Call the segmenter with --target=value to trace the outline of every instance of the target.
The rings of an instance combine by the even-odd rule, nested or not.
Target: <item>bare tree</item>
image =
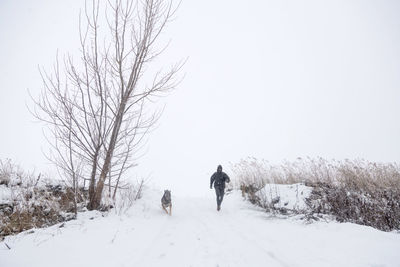
[[[90,5],[85,5],[85,12],[80,18],[80,46],[81,56],[77,64],[71,56],[66,56],[61,65],[57,57],[54,69],[51,73],[41,70],[44,87],[40,97],[35,100],[34,116],[50,125],[52,138],[48,139],[55,151],[53,160],[74,182],[75,189],[84,181],[89,181],[89,209],[98,209],[101,203],[103,191],[107,178],[110,194],[113,186],[115,196],[122,174],[135,165],[135,154],[141,146],[146,135],[160,116],[161,112],[149,110],[149,106],[155,97],[164,95],[176,87],[178,83],[177,74],[183,64],[182,62],[175,64],[166,71],[157,71],[146,85],[144,81],[145,72],[152,61],[164,51],[165,47],[157,47],[156,42],[176,11],[171,1],[157,0],[122,0],[108,1],[103,7],[98,0],[93,0]],[[107,23],[107,30],[100,28],[100,15],[104,12]],[[82,24],[82,16],[86,22]]]

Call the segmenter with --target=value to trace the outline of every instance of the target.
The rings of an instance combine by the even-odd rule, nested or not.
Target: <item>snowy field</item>
[[[165,214],[160,205],[161,192],[147,190],[143,199],[139,200],[126,215],[118,216],[112,212],[103,217],[99,212],[87,212],[80,214],[78,219],[44,229],[38,229],[7,237],[5,241],[11,249],[7,248],[4,242],[0,242],[0,267],[94,266],[98,267],[107,266],[211,266],[215,267],[244,266],[256,267],[261,266],[316,266],[383,267],[400,266],[400,234],[383,232],[372,228],[348,223],[322,222],[307,224],[296,218],[284,219],[274,218],[243,201],[239,193],[227,195],[223,203],[221,212],[217,212],[214,197],[214,191],[210,189],[210,196],[201,198],[183,198],[173,197],[173,208],[171,217]]]

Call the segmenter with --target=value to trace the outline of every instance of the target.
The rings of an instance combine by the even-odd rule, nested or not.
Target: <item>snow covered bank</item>
[[[0,160],[0,242],[5,236],[16,234],[29,229],[47,227],[62,222],[74,219],[76,212],[86,210],[86,206],[88,201],[88,188],[80,187],[74,190],[72,186],[68,184],[68,181],[51,179],[44,175],[37,175],[25,171],[8,160],[4,162]],[[108,193],[112,190],[104,190],[103,202],[100,208],[103,211],[108,210],[113,207],[121,213],[130,208],[137,199],[141,197],[141,188],[145,184],[141,181],[136,184],[124,183],[124,189],[116,191],[116,197],[114,200]]]
[[[171,217],[166,215],[159,206],[162,192],[148,190],[124,216],[117,216],[112,210],[105,218],[99,212],[86,212],[79,215],[78,219],[44,229],[38,229],[31,233],[29,231],[13,236],[6,237],[5,241],[12,249],[7,249],[4,242],[0,244],[0,266],[12,267],[27,266],[37,267],[56,266],[172,266],[250,266],[254,267],[261,266],[347,266],[351,267],[364,266],[399,266],[400,258],[400,234],[384,232],[372,228],[348,223],[322,222],[307,224],[299,220],[274,218],[243,200],[238,191],[225,196],[221,212],[216,211],[215,197],[213,190],[208,197],[196,198],[178,198],[173,196],[173,208]]]
[[[232,166],[236,188],[240,188],[250,202],[275,213],[303,213],[309,218],[314,219],[328,215],[340,222],[350,222],[373,227],[385,231],[400,230],[400,165],[393,163],[379,163],[362,160],[347,160],[341,161],[318,158],[314,159],[308,158],[304,159],[300,158],[291,162],[286,161],[280,164],[271,164],[267,161],[248,158]],[[288,184],[297,184],[301,182],[313,188],[307,197],[300,196],[306,206],[298,205],[290,206],[290,201],[293,197],[294,189],[288,188]],[[283,201],[279,198],[289,198],[289,201]],[[299,197],[296,192],[296,202]],[[285,195],[288,191],[291,196]]]
[[[265,207],[269,206],[270,208],[279,209],[285,209],[290,211],[294,211],[305,210],[307,207],[306,203],[306,199],[310,196],[313,188],[300,183],[295,184],[266,184],[263,188],[259,190],[255,193],[263,205]]]
[[[0,184],[0,241],[3,236],[17,233],[35,227],[45,227],[74,218],[73,191],[69,188],[61,184],[54,184],[58,181],[47,179],[40,179],[40,176],[36,177],[32,175],[23,176],[12,173],[5,183]],[[83,207],[83,198],[77,200],[79,207]]]

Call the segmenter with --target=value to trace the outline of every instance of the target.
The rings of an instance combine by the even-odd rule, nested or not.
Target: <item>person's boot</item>
[[[220,205],[217,206],[217,211],[220,211]]]

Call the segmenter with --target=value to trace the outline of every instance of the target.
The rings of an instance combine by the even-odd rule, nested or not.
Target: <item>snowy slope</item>
[[[382,232],[369,227],[346,223],[320,222],[306,225],[301,220],[272,218],[242,201],[240,194],[236,193],[226,196],[220,213],[216,212],[213,190],[210,190],[210,196],[202,198],[173,198],[173,213],[170,218],[160,209],[161,192],[148,191],[125,216],[118,216],[112,213],[104,217],[98,212],[88,212],[81,214],[78,220],[68,222],[61,228],[57,225],[44,229],[39,229],[29,234],[29,231],[12,237],[7,237],[5,241],[12,249],[7,249],[4,243],[0,243],[0,267],[95,266],[175,266],[249,266],[253,267],[262,266],[349,266],[353,267],[362,266],[400,266],[400,234]]]
[[[306,209],[305,199],[309,197],[312,191],[312,187],[306,186],[300,182],[296,184],[266,184],[263,188],[256,192],[257,196],[269,203],[274,203],[274,208],[283,208],[291,210],[302,210]]]

